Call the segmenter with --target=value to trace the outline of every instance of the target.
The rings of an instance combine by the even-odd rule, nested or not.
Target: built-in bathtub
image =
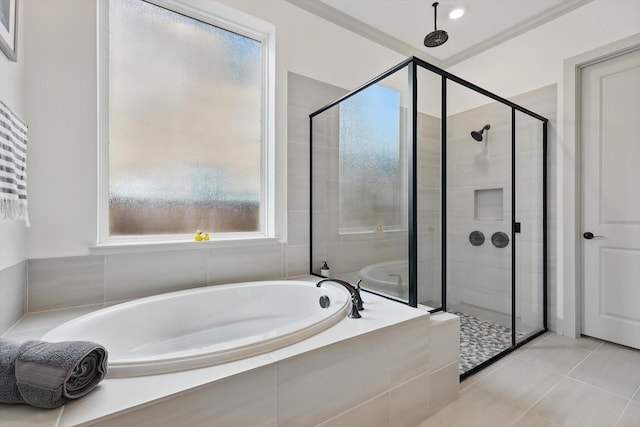
[[[46,341],[90,340],[101,344],[109,350],[109,377],[125,377],[173,372],[225,363],[268,352],[300,341],[330,327],[345,317],[348,306],[348,294],[343,287],[328,282],[317,288],[313,283],[302,281],[264,281],[212,286],[168,293],[124,303],[90,313],[60,325],[42,337]]]
[[[90,425],[108,427],[126,425],[149,427],[160,425],[198,426],[203,425],[272,425],[277,427],[311,425],[351,425],[355,419],[361,425],[376,426],[413,427],[458,396],[458,370],[459,318],[448,313],[428,314],[429,307],[412,308],[369,293],[363,293],[365,308],[360,319],[346,318],[347,307],[339,311],[339,320],[324,330],[292,344],[256,355],[213,365],[154,375],[131,376],[126,378],[108,378],[86,396],[48,413],[45,420],[41,409],[0,404],[0,419],[10,419],[25,425],[37,418],[39,427],[66,427]],[[86,314],[97,307],[88,306],[26,314],[5,336],[10,339],[43,339],[51,336],[40,332],[43,328],[58,327],[66,319],[87,319]],[[163,320],[150,317],[150,311],[135,309],[129,323],[120,323],[117,339],[127,339],[138,322],[162,330]],[[327,282],[320,291],[315,288],[318,277],[310,277],[297,281],[275,282],[318,291],[315,296],[335,292],[338,298],[348,295],[342,288]],[[252,294],[248,288],[258,284],[218,285],[217,289],[238,288],[236,296],[254,295],[245,300],[234,300],[233,307],[255,302],[259,307],[274,304],[270,299]],[[218,305],[197,297],[183,302],[196,305],[187,311],[196,311],[195,306],[204,305],[204,312],[214,316],[216,310],[226,310],[225,304]],[[278,306],[277,312],[291,310],[300,302],[297,297]],[[165,307],[155,314],[161,317],[189,314]],[[123,307],[136,307],[149,299],[123,303]],[[184,292],[193,295],[208,292],[207,287]],[[160,298],[181,296],[183,292],[164,295]],[[332,302],[332,307],[337,308],[341,304]],[[180,323],[174,318],[170,323]],[[274,282],[263,284],[270,287]]]

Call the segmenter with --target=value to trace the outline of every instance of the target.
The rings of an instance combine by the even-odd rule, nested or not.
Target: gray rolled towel
[[[20,344],[15,342],[0,338],[0,403],[25,403],[20,394],[15,377],[15,362],[19,353]]]
[[[96,387],[105,377],[107,373],[107,352],[105,348],[93,342],[81,341],[72,341],[53,343],[38,341],[26,341],[20,345],[15,363],[15,376],[18,389],[24,402],[33,406],[43,408],[57,408],[72,400],[84,396]]]

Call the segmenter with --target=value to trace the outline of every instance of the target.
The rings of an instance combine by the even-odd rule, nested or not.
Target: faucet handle
[[[364,310],[363,302],[360,290],[361,290],[360,284],[362,281],[362,279],[360,277],[359,279],[356,283],[355,289],[357,294],[358,294],[357,307],[358,311],[360,311]]]
[[[358,311],[358,301],[362,301],[355,295],[351,295],[351,309],[349,314],[348,315],[349,318],[361,318],[361,316]]]

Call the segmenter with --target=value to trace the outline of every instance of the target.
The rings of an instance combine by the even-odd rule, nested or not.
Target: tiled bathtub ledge
[[[226,364],[168,374],[128,378],[106,379],[92,393],[57,410],[41,410],[20,405],[0,405],[0,419],[6,427],[29,425],[33,426],[56,427],[83,425],[160,425],[174,422],[183,425],[209,419],[228,420],[245,425],[313,425],[330,421],[339,423],[342,418],[347,419],[364,407],[387,408],[371,425],[413,425],[457,397],[457,348],[440,349],[457,340],[456,317],[445,314],[434,316],[433,323],[427,313],[365,293],[366,308],[361,319],[347,319],[315,336],[293,345],[268,353]],[[5,334],[9,338],[37,338],[60,323],[99,307],[84,307],[75,309],[29,314]],[[334,396],[331,387],[344,390],[345,396]],[[435,394],[436,387],[446,392]]]

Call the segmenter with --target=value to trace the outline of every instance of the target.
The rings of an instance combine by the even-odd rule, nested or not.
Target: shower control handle
[[[605,236],[595,235],[591,232],[585,232],[583,235],[584,238],[588,240],[590,240],[596,238],[602,238]]]

